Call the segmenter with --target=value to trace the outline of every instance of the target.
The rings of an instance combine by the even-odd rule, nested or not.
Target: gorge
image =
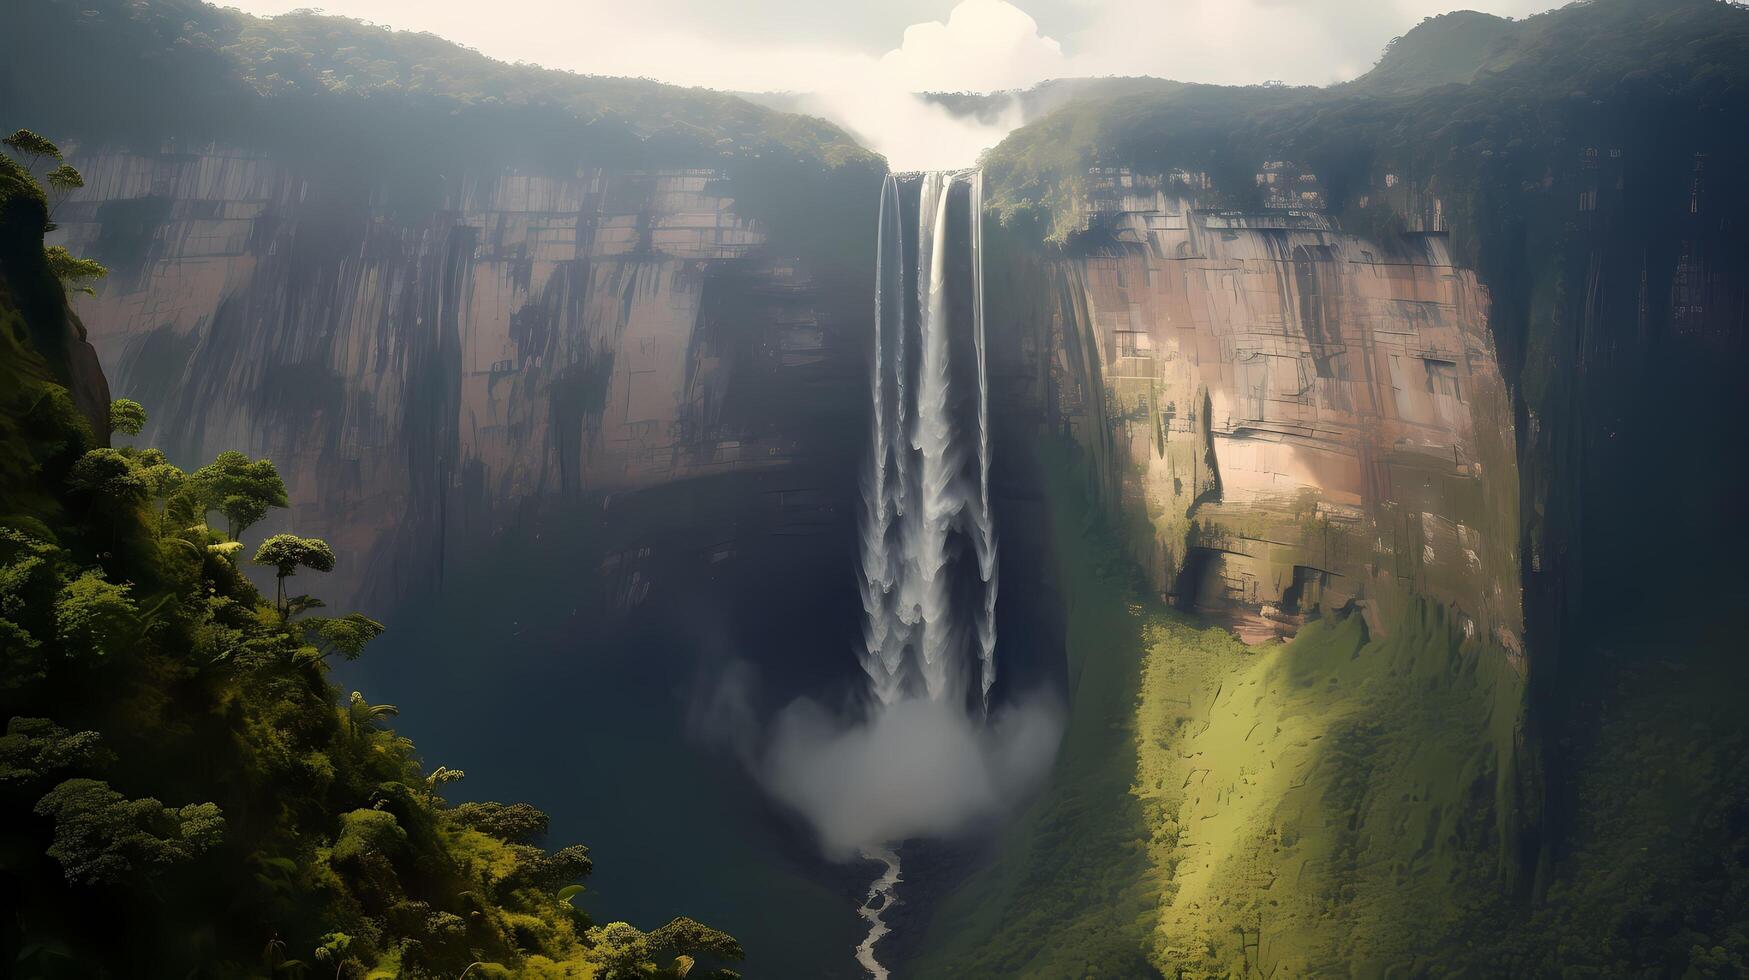
[[[10,357],[62,389],[93,431],[193,472],[226,449],[273,460],[287,504],[247,534],[287,533],[330,543],[342,559],[290,583],[386,626],[362,659],[335,657],[318,675],[403,711],[419,761],[470,775],[457,787],[431,781],[430,812],[398,811],[387,789],[346,809],[393,814],[414,839],[472,799],[529,800],[554,841],[587,840],[596,864],[586,890],[502,930],[509,939],[440,940],[427,923],[482,899],[299,898],[310,912],[272,935],[312,948],[332,931],[356,937],[354,961],[390,975],[454,975],[471,961],[542,976],[532,964],[574,927],[591,963],[601,929],[691,916],[735,936],[749,977],[1739,975],[1749,958],[1748,784],[1739,772],[1743,522],[1734,514],[1747,488],[1732,409],[1749,310],[1749,12],[1711,0],[1593,0],[1515,21],[1465,11],[1408,30],[1368,73],[1325,87],[1066,78],[1011,94],[934,93],[955,119],[1025,122],[963,170],[907,172],[776,94],[753,102],[705,90],[507,65],[432,38],[304,11],[274,19],[189,1],[42,0],[1,11],[0,128],[43,133],[83,185],[44,199],[41,242],[109,270],[88,295],[33,299],[41,249],[2,194],[1,311],[35,330]],[[121,580],[121,546],[64,529],[10,482],[0,517],[9,534],[54,529],[78,561]],[[143,733],[229,724],[238,709],[136,708]],[[342,817],[312,816],[294,865],[336,868]],[[217,774],[132,786],[171,809],[219,795]],[[0,955],[50,940],[82,949],[74,917],[8,928]],[[5,480],[47,480],[65,467],[50,448],[9,450]],[[42,429],[43,395],[9,403],[1,438]],[[182,678],[161,705],[205,704],[206,668],[157,669]],[[415,947],[452,949],[458,971],[387,966]],[[143,430],[109,433],[111,395],[145,407]],[[165,970],[203,963],[201,942],[166,939]],[[94,951],[62,975],[117,975],[123,957]],[[287,582],[241,561],[213,589]],[[60,879],[32,865],[6,882],[11,897]],[[222,857],[274,876],[269,845]],[[8,718],[47,716],[1,684]],[[268,944],[267,931],[238,925],[236,942]],[[239,796],[224,810],[239,829],[251,818]]]

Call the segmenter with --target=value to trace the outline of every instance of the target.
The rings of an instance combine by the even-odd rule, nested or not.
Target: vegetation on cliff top
[[[1701,145],[1671,147],[1687,153],[1741,142],[1732,120],[1744,119],[1749,102],[1742,51],[1749,46],[1749,9],[1715,0],[1594,0],[1514,22],[1465,13],[1431,18],[1392,45],[1372,72],[1353,82],[1327,88],[1163,83],[1148,92],[1093,89],[1038,122],[1014,133],[984,158],[993,207],[1008,221],[1036,225],[1046,237],[1062,242],[1077,231],[1077,210],[1089,168],[1129,167],[1145,173],[1207,172],[1221,201],[1238,209],[1255,206],[1255,172],[1265,160],[1292,159],[1318,174],[1329,194],[1330,209],[1364,228],[1368,219],[1354,212],[1387,172],[1445,197],[1459,249],[1473,262],[1481,221],[1464,221],[1490,188],[1532,191],[1554,167],[1576,166],[1580,139],[1640,144],[1635,135],[1680,129]]]
[[[593,159],[647,161],[655,165],[700,166],[728,160],[793,160],[831,167],[869,163],[876,159],[837,127],[818,118],[775,112],[731,95],[647,80],[593,76],[501,62],[433,35],[401,32],[306,9],[267,19],[195,0],[157,0],[149,4],[112,0],[45,0],[8,6],[0,16],[0,31],[16,39],[10,65],[0,66],[0,94],[14,111],[56,123],[56,134],[106,138],[130,135],[155,143],[166,137],[271,139],[276,128],[300,133],[317,111],[344,132],[335,115],[358,109],[399,132],[395,112],[451,120],[452,137],[486,151],[499,142],[542,146],[564,139],[564,134],[542,134],[535,120],[550,128],[587,133]]]
[[[383,627],[364,615],[323,616],[321,599],[285,588],[299,572],[330,570],[337,558],[323,541],[278,534],[260,543],[253,561],[276,572],[277,598],[264,598],[243,574],[247,528],[286,499],[273,464],[231,452],[187,474],[152,449],[110,448],[62,383],[64,352],[41,350],[34,338],[67,335],[65,298],[40,241],[48,215],[43,193],[24,165],[0,161],[0,238],[10,244],[0,274],[0,714],[0,901],[10,910],[0,926],[0,959],[16,974],[37,977],[278,976],[394,977],[523,976],[624,978],[697,976],[742,954],[734,939],[683,917],[647,933],[620,921],[597,926],[573,903],[593,865],[584,847],[544,848],[547,817],[527,804],[447,803],[439,791],[463,773],[422,765],[412,745],[389,726],[398,711],[355,692],[344,698],[328,676],[331,659],[358,657]],[[119,433],[138,432],[146,409],[122,399],[109,407],[108,420]]]

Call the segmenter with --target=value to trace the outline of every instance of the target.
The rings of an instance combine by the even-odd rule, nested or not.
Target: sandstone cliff
[[[273,156],[229,146],[165,147],[153,152],[82,146],[68,156],[86,175],[86,186],[61,208],[56,241],[111,265],[110,282],[79,305],[119,392],[146,403],[154,420],[146,436],[189,465],[230,446],[275,459],[291,492],[290,527],[328,537],[347,553],[396,562],[395,575],[411,581],[440,567],[447,536],[487,534],[522,501],[557,494],[634,489],[694,476],[782,465],[808,450],[809,424],[796,418],[839,396],[837,386],[820,382],[858,355],[841,298],[826,296],[796,247],[773,247],[766,227],[742,214],[720,174],[708,170],[580,170],[564,173],[467,173],[445,178],[429,210],[382,207],[385,187],[325,180]],[[344,590],[368,570],[356,562]],[[781,394],[815,391],[787,405]]]
[[[1310,611],[1358,603],[1378,629],[1410,591],[1452,606],[1466,634],[1487,636],[1518,657],[1522,620],[1517,551],[1517,482],[1511,408],[1488,331],[1488,300],[1474,273],[1453,263],[1442,233],[1421,233],[1381,242],[1342,232],[1318,212],[1283,208],[1246,214],[1205,209],[1156,178],[1111,170],[1092,177],[1084,207],[1087,230],[1065,251],[1035,256],[1042,284],[1028,296],[1040,309],[1018,315],[1028,348],[1043,352],[1026,366],[1050,419],[1091,450],[1107,502],[1133,525],[1130,539],[1153,587],[1186,605],[1229,618],[1251,637],[1291,631]]]

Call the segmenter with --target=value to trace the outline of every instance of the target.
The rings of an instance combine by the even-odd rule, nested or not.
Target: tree
[[[604,976],[610,980],[628,980],[635,977],[688,975],[695,965],[693,954],[697,953],[729,960],[741,960],[744,954],[738,942],[726,934],[702,925],[691,919],[680,917],[647,934],[623,922],[614,922],[588,931],[605,968]],[[655,967],[653,961],[668,954],[677,954],[670,968]],[[716,976],[735,976],[731,971],[717,971]]]
[[[330,547],[322,539],[300,537],[290,534],[277,534],[263,541],[252,559],[255,564],[275,567],[277,581],[276,608],[284,619],[287,614],[285,595],[285,580],[296,573],[297,568],[304,567],[323,572],[331,572],[335,565],[335,557]]]
[[[49,186],[50,207],[48,216],[50,220],[46,230],[54,230],[53,216],[60,206],[76,190],[84,186],[84,179],[77,169],[67,164],[63,163],[48,172],[46,179]]]
[[[89,495],[95,500],[106,500],[118,506],[143,500],[149,492],[148,485],[127,455],[116,449],[103,447],[87,451],[68,472],[67,483],[71,489]]]
[[[487,835],[509,843],[536,844],[547,832],[549,821],[548,815],[527,803],[504,804],[496,802],[466,802],[457,806],[452,812],[456,821]]]
[[[652,952],[666,951],[684,954],[703,954],[727,960],[742,960],[744,951],[738,942],[731,936],[686,917],[678,917],[648,934]]]
[[[56,637],[67,654],[77,657],[103,657],[122,650],[138,639],[138,615],[136,606],[129,597],[130,587],[107,582],[99,571],[88,570],[61,588],[55,603]]]
[[[58,161],[62,159],[61,151],[53,142],[27,129],[19,129],[9,136],[0,141],[17,155],[26,159],[27,169],[33,169],[38,161],[45,157]]]
[[[44,718],[13,717],[7,724],[5,734],[0,737],[0,787],[14,787],[30,783],[57,772],[86,767],[104,760],[106,754],[96,731],[72,732]]]
[[[164,532],[171,500],[182,488],[186,480],[186,474],[179,468],[166,461],[145,466],[138,471],[146,485],[151,499],[157,503],[157,530],[161,536]]]
[[[107,277],[108,269],[95,260],[73,256],[67,249],[61,246],[50,246],[45,249],[45,257],[50,271],[68,287],[75,291],[95,296],[95,291],[90,285],[84,285],[87,281]]]
[[[149,487],[130,457],[120,450],[103,447],[87,451],[68,472],[67,483],[69,488],[88,497],[89,511],[104,514],[110,525],[112,546],[130,511],[148,497]]]
[[[534,888],[544,891],[555,891],[562,886],[592,874],[592,862],[585,845],[570,845],[549,854],[538,847],[513,844],[509,847],[517,857],[517,866],[499,882],[499,888],[505,893],[521,888]]]
[[[0,591],[0,654],[28,653],[40,647],[40,637],[46,633],[43,610],[51,610],[58,585],[54,564],[59,550],[53,545],[13,528],[0,527]],[[26,682],[31,672],[21,668],[19,663],[8,658],[4,666],[5,686]]]
[[[235,494],[224,498],[216,507],[226,519],[230,537],[234,540],[239,538],[246,529],[264,519],[269,509],[269,501],[262,497],[250,494]]]
[[[62,782],[38,801],[35,812],[54,821],[53,841],[46,852],[60,862],[69,881],[91,885],[120,883],[137,873],[149,875],[168,866],[198,856],[220,843],[226,824],[219,807],[211,802],[171,809],[152,798],[129,800],[100,779],[76,778]]]
[[[248,527],[262,518],[269,507],[286,507],[288,503],[285,486],[272,463],[268,459],[251,460],[241,452],[227,451],[221,453],[209,464],[189,475],[186,486],[201,514],[216,510],[225,514],[228,522],[227,537],[235,541]]]
[[[347,660],[357,660],[367,644],[383,632],[383,624],[359,613],[350,613],[343,617],[333,618],[311,618],[303,621],[307,637],[316,645],[324,657],[337,653]],[[293,604],[301,605],[320,604],[318,600],[311,600],[305,595],[288,601],[287,612],[291,613]]]
[[[612,980],[628,980],[644,973],[650,959],[651,951],[648,936],[628,923],[622,922],[612,922],[589,931],[589,937],[605,967],[604,976]]]
[[[78,170],[70,165],[63,163],[48,172],[46,179],[50,189],[58,193],[63,199],[73,191],[83,187],[84,183],[83,177]]]
[[[139,435],[147,421],[147,415],[142,405],[131,399],[121,398],[112,401],[109,411],[110,424],[112,429],[127,435]]]

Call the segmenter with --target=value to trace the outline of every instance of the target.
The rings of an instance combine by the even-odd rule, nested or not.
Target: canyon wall
[[[1045,415],[1091,452],[1103,497],[1131,530],[1127,537],[1154,590],[1234,625],[1249,639],[1292,632],[1312,611],[1356,604],[1377,631],[1411,592],[1451,606],[1465,635],[1488,638],[1517,663],[1523,656],[1513,413],[1488,328],[1488,296],[1472,271],[1454,265],[1441,230],[1375,241],[1342,232],[1319,211],[1315,177],[1265,199],[1265,209],[1249,214],[1201,209],[1184,183],[1113,170],[1091,174],[1082,207],[1083,233],[1063,252],[1025,257],[1022,289],[1037,309],[997,320],[1020,325],[1022,355],[1008,364]]]
[[[496,171],[443,177],[415,210],[367,178],[345,181],[240,147],[162,145],[151,152],[108,146],[73,149],[88,183],[59,209],[57,241],[111,265],[111,280],[78,306],[118,393],[144,402],[154,417],[146,436],[188,466],[231,446],[276,460],[294,501],[284,527],[327,537],[350,556],[334,591],[348,595],[372,577],[410,585],[437,574],[457,542],[492,538],[523,504],[809,462],[852,471],[866,335],[866,276],[841,276],[743,214],[722,174],[707,170]],[[1283,172],[1291,187],[1250,215],[1201,209],[1185,185],[1112,170],[1089,180],[1082,236],[1061,254],[1000,247],[993,272],[992,327],[997,412],[1066,429],[1094,453],[1101,484],[1154,588],[1257,637],[1290,632],[1314,610],[1356,603],[1378,629],[1409,590],[1452,606],[1465,631],[1522,655],[1513,416],[1489,335],[1487,292],[1452,259],[1439,229],[1375,241],[1338,231],[1319,211],[1316,181]]]
[[[405,189],[366,173],[343,176],[237,146],[75,146],[68,156],[87,181],[57,212],[54,242],[109,264],[111,277],[78,307],[118,394],[138,399],[153,416],[145,437],[190,467],[229,447],[273,458],[287,482],[293,507],[277,524],[328,538],[347,556],[328,594],[352,594],[371,576],[406,586],[438,573],[457,539],[490,538],[524,501],[638,489],[683,479],[784,466],[813,452],[839,453],[829,432],[835,411],[857,412],[857,391],[840,381],[859,376],[865,306],[821,282],[821,262],[803,261],[799,244],[774,243],[767,226],[743,214],[721,174],[711,170],[503,169],[444,174],[409,208]]]

